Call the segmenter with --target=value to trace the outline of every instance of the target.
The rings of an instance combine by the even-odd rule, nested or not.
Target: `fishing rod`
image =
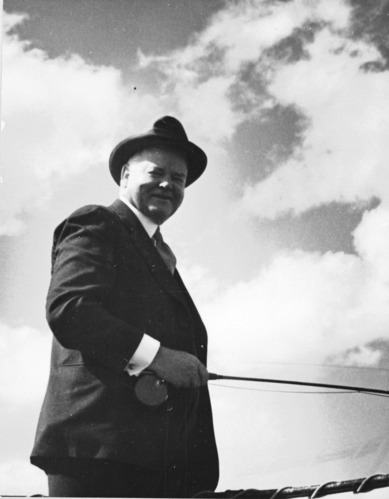
[[[354,386],[333,384],[311,382],[307,382],[275,379],[263,378],[242,377],[232,376],[228,376],[211,373],[209,373],[209,380],[226,380],[247,381],[256,382],[271,383],[291,385],[304,386],[335,389],[340,390],[344,390],[361,393],[382,395],[389,396],[389,391],[385,390]]]
[[[328,388],[338,390],[345,390],[365,394],[385,396],[389,396],[389,390],[385,390],[372,388],[344,385],[287,380],[263,378],[245,377],[222,375],[213,373],[209,373],[209,381],[227,380],[232,381],[242,381],[266,383],[303,386],[322,388]],[[143,375],[139,377],[135,386],[135,393],[138,399],[146,405],[152,406],[156,406],[160,405],[168,399],[168,383],[164,380],[159,378],[151,371],[144,371]]]

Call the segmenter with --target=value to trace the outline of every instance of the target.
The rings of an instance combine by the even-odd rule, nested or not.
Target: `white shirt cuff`
[[[160,342],[148,335],[144,334],[144,335],[138,347],[133,356],[130,360],[125,369],[130,376],[137,376],[145,369],[149,366],[154,359],[160,347]]]

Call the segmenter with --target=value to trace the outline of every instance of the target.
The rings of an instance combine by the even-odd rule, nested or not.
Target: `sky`
[[[110,204],[117,196],[117,187],[108,173],[108,157],[115,144],[127,136],[148,130],[157,118],[169,114],[181,120],[190,139],[207,151],[209,165],[203,176],[187,189],[183,206],[163,227],[163,234],[178,258],[178,267],[207,326],[209,337],[209,371],[219,374],[322,382],[385,389],[389,388],[389,116],[389,0],[65,0],[3,0],[0,196],[0,376],[1,438],[0,459],[0,494],[47,494],[45,475],[28,462],[48,375],[51,334],[45,320],[45,300],[50,277],[50,255],[53,229],[74,210],[86,204]],[[249,384],[214,381],[210,386],[222,470],[218,490],[250,488],[265,489],[352,479],[389,471],[388,402],[384,397],[298,388],[269,384]],[[388,488],[368,493],[369,499],[387,498]]]

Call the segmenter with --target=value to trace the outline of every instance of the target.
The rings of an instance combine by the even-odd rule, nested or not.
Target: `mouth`
[[[155,193],[152,197],[156,198],[160,200],[167,201],[172,201],[172,197],[171,195]]]

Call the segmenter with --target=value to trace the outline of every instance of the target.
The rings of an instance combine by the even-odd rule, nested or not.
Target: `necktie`
[[[176,263],[176,258],[174,254],[170,248],[163,240],[159,227],[158,228],[153,236],[153,240],[156,247],[160,255],[164,261],[169,270],[173,274],[175,269]]]

